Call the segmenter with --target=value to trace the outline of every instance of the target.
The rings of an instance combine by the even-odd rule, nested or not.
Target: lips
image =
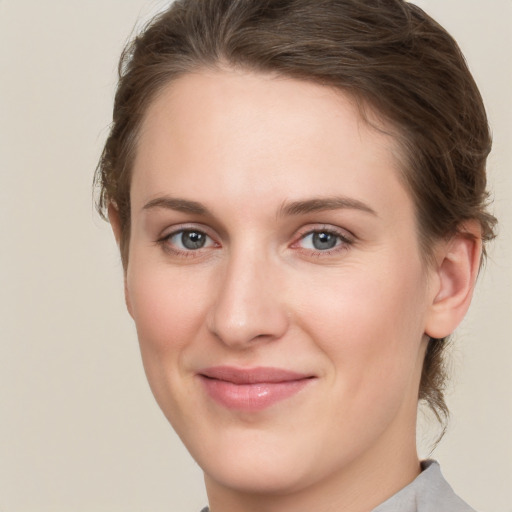
[[[226,408],[247,411],[260,411],[294,395],[300,391],[314,380],[314,376],[277,368],[263,367],[241,369],[227,366],[218,366],[201,370],[198,375],[209,397]]]

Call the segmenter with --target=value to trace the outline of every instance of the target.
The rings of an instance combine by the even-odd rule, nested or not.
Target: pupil
[[[314,232],[312,242],[315,249],[320,250],[324,250],[331,249],[336,246],[337,240],[337,236],[333,234],[325,232],[320,232],[315,234]]]
[[[181,240],[184,247],[191,250],[198,249],[202,248],[204,246],[206,239],[205,234],[193,231],[184,231],[181,237]]]

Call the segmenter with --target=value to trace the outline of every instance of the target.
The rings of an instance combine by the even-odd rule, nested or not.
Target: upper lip
[[[208,378],[239,384],[275,383],[295,381],[315,377],[312,375],[306,374],[284,369],[272,367],[262,367],[240,368],[229,366],[215,366],[200,370],[198,374]]]

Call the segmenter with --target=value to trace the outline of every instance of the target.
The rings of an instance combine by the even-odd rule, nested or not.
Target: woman
[[[445,419],[443,352],[447,339],[467,312],[486,242],[493,237],[494,218],[486,211],[485,161],[491,145],[485,112],[478,90],[453,39],[419,8],[400,0],[185,0],[175,2],[137,37],[122,55],[113,123],[98,170],[101,212],[107,213],[122,253],[127,307],[136,324],[145,371],[158,404],[204,472],[211,512],[250,511],[464,511],[473,510],[453,493],[433,461],[420,463],[414,443],[418,400],[425,400],[442,423]]]

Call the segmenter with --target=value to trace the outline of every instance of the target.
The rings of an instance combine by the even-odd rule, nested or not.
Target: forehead
[[[239,200],[241,206],[258,198],[262,206],[277,197],[276,191],[290,200],[301,199],[307,195],[324,196],[331,191],[363,200],[363,196],[383,196],[382,186],[392,184],[401,201],[408,201],[400,182],[397,152],[394,140],[388,135],[371,127],[362,117],[352,98],[333,88],[299,80],[243,71],[230,70],[189,73],[166,86],[148,108],[140,133],[134,166],[132,185],[132,203],[134,207],[165,193],[187,194],[206,201],[213,200],[220,194]]]

